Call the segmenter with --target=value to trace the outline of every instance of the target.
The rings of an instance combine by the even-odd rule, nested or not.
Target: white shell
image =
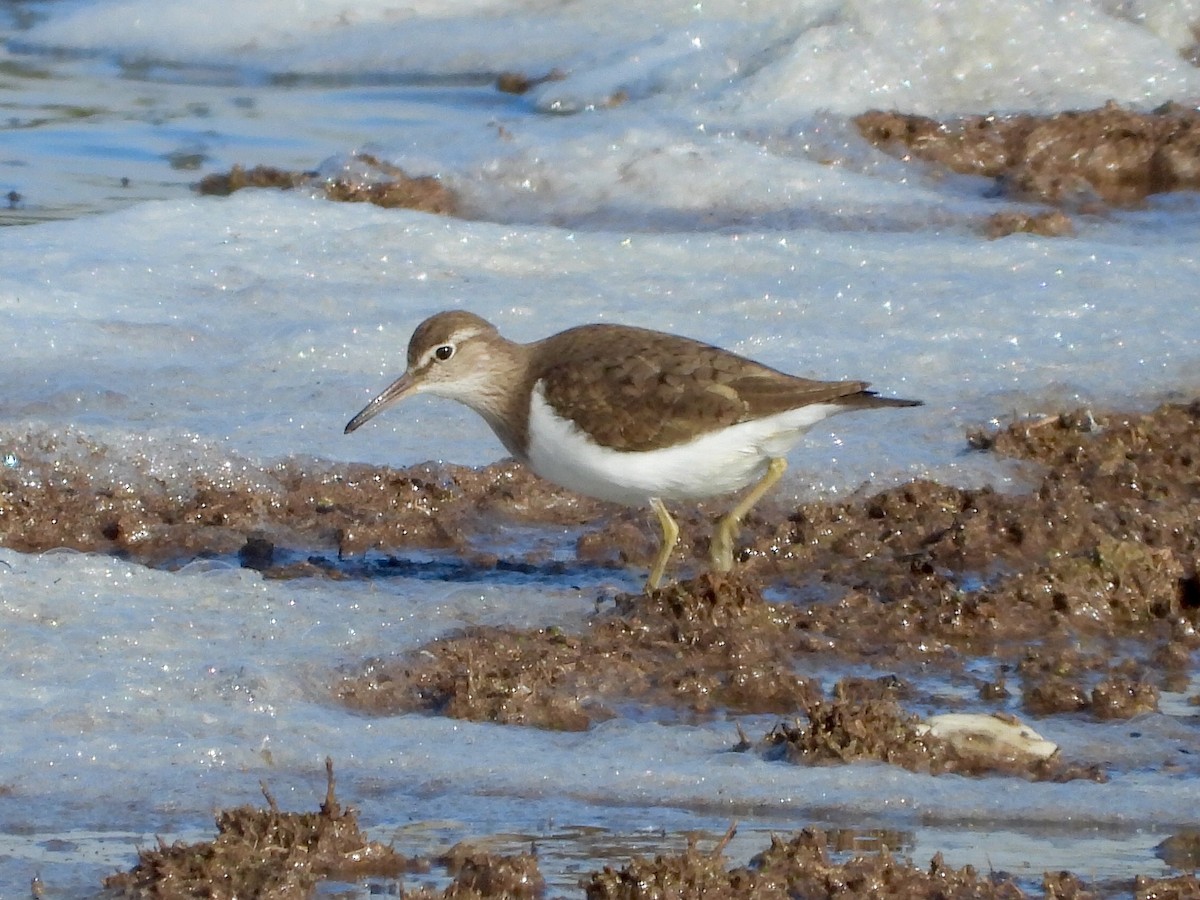
[[[971,752],[996,758],[1049,758],[1058,750],[1057,746],[1014,717],[971,713],[949,713],[930,717],[924,724],[929,733],[947,741],[965,752]]]

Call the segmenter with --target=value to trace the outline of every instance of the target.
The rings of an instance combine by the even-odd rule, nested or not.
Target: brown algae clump
[[[770,847],[753,858],[748,866],[726,869],[722,849],[732,836],[732,831],[711,851],[700,851],[693,842],[683,853],[659,855],[653,859],[636,858],[620,870],[608,867],[592,876],[585,886],[587,900],[639,900],[650,897],[709,898],[716,900],[786,900],[798,897],[870,897],[879,899],[969,897],[978,900],[1013,900],[1027,896],[1008,878],[1001,876],[982,876],[969,865],[958,870],[945,864],[939,853],[924,870],[884,852],[839,862],[832,859],[829,837],[822,830],[806,829],[789,839],[773,836]]]
[[[309,896],[320,879],[351,880],[370,876],[397,877],[414,865],[391,848],[368,840],[359,828],[354,810],[340,808],[335,796],[332,760],[326,759],[327,795],[318,813],[283,813],[264,786],[268,809],[244,807],[219,812],[217,819],[218,836],[213,840],[192,844],[164,844],[139,851],[139,861],[132,870],[105,878],[104,887],[126,898],[208,897],[226,900],[243,897],[285,900]]]
[[[625,702],[679,706],[702,712],[721,707],[750,712],[790,711],[814,694],[808,681],[790,673],[789,652],[794,642],[786,611],[766,602],[757,588],[732,576],[707,574],[645,595],[621,596],[612,612],[594,620],[582,635],[568,635],[553,629],[523,631],[503,628],[475,628],[434,641],[394,661],[374,662],[344,676],[334,689],[339,700],[353,708],[380,714],[423,709],[455,717],[576,731],[613,715],[611,706]]]
[[[387,163],[370,154],[360,153],[353,156],[354,162],[370,173],[363,177],[338,177],[323,179],[317,172],[284,170],[269,166],[259,166],[249,169],[236,165],[227,173],[216,173],[205,176],[195,187],[200,194],[224,196],[245,188],[265,188],[290,189],[306,187],[323,194],[327,199],[345,202],[367,202],[386,208],[403,208],[444,215],[456,215],[459,211],[458,194],[434,176],[411,176],[398,167]]]
[[[1147,113],[1129,110],[1111,102],[1102,108],[1045,115],[1031,114],[968,116],[946,122],[897,112],[871,111],[856,117],[855,123],[866,140],[902,158],[913,157],[944,166],[955,172],[997,178],[1006,196],[1062,204],[1104,203],[1128,206],[1158,192],[1200,190],[1200,111],[1172,103]]]

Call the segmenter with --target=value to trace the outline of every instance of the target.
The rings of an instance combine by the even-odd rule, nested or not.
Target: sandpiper
[[[632,506],[651,505],[662,528],[662,542],[649,573],[647,589],[657,588],[678,537],[678,528],[663,501],[699,499],[752,487],[717,524],[709,547],[712,566],[720,572],[732,568],[734,541],[742,518],[785,473],[787,453],[811,425],[835,413],[863,409],[920,405],[921,401],[880,397],[859,381],[824,382],[792,376],[711,345],[654,330],[614,324],[577,326],[531,344],[507,341],[492,323],[467,311],[446,311],[434,315],[418,325],[408,344],[406,372],[349,421],[344,432],[352,432],[386,408],[412,394],[427,393],[459,401],[480,414],[512,455],[544,478],[585,495]]]

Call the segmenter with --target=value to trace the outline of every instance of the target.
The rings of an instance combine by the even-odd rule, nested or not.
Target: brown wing
[[[857,406],[856,399],[870,397],[863,382],[823,382],[794,377],[710,345],[649,330],[616,325],[599,328],[569,330],[546,340],[554,346],[544,357],[559,360],[529,374],[542,381],[548,403],[604,445],[621,450],[653,450],[682,443],[710,430],[812,403],[838,401]]]

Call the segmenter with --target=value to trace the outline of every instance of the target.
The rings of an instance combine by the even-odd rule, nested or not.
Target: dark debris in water
[[[535,87],[548,82],[560,81],[567,77],[565,73],[558,69],[553,69],[543,75],[532,76],[517,72],[504,72],[498,75],[495,84],[496,88],[499,92],[519,95],[526,93]]]
[[[1037,212],[1019,211],[1004,211],[995,213],[988,217],[983,228],[985,236],[992,240],[1012,234],[1022,233],[1051,237],[1071,236],[1074,232],[1074,227],[1071,219],[1061,209]]]

